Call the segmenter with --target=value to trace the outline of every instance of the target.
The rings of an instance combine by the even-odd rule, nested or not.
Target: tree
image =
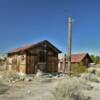
[[[99,64],[100,64],[100,56],[91,55],[91,59],[92,59],[94,63]]]
[[[96,63],[99,64],[100,62],[100,57],[98,56],[96,56]]]
[[[92,59],[94,63],[96,63],[96,59],[95,55],[91,55],[91,59]]]

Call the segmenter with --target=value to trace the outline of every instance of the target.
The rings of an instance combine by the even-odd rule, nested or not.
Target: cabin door
[[[47,51],[45,50],[39,50],[38,53],[38,67],[37,67],[40,71],[45,72],[47,72]]]
[[[35,69],[33,68],[35,68],[34,63],[34,56],[32,55],[28,55],[27,58],[27,64],[26,73],[29,74],[33,74]]]

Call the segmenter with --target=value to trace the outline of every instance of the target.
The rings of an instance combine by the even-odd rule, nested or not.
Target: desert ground
[[[89,68],[87,73],[80,74],[79,76],[73,76],[69,77],[68,75],[62,75],[64,74],[53,76],[49,74],[50,75],[44,75],[39,77],[33,76],[35,75],[27,76],[19,76],[13,72],[4,71],[0,71],[0,100],[99,100],[100,98],[100,69],[99,67],[100,65],[99,65],[94,68]]]

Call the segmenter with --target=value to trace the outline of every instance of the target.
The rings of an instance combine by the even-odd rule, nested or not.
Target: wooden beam
[[[72,44],[72,17],[70,17],[72,16],[68,17],[68,74],[71,75],[71,56]]]

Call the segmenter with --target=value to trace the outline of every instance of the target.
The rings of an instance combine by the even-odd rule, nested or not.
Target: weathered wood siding
[[[62,72],[66,73],[68,70],[68,65],[66,61],[66,63],[64,62],[59,62],[58,67],[58,72]]]
[[[25,51],[18,54],[17,53],[9,55],[8,56],[8,69],[11,70],[15,70],[20,73],[32,74],[36,73],[38,69],[40,69],[45,72],[57,72],[58,70],[58,55],[57,51],[56,53],[54,49],[49,46],[45,44],[40,45],[42,44],[39,45],[33,48],[31,48]],[[39,62],[39,50],[41,50],[41,48],[43,45],[46,45],[46,49],[44,49],[42,48],[46,53],[45,58],[46,56],[45,64],[44,62],[42,63]]]
[[[38,48],[34,48],[27,51],[27,58],[26,56],[27,61],[26,59],[27,62],[26,67],[27,65],[26,69],[26,73],[32,73],[30,74],[35,73],[36,73],[39,66],[38,65],[38,54],[37,53],[39,48],[37,47]],[[48,47],[47,49],[47,53],[46,62],[47,60],[46,65],[45,72],[57,72],[58,70],[58,54],[56,53]],[[41,65],[42,67],[42,62]]]
[[[89,56],[88,58],[88,54],[82,61],[85,66],[86,64],[86,67],[89,67],[89,63],[91,63],[92,62],[90,58]]]
[[[49,71],[47,72],[57,72],[58,70],[58,60],[57,56],[48,56],[48,66],[47,64],[48,68],[47,70]]]
[[[22,73],[26,73],[26,55],[24,54],[18,55],[20,54],[11,54],[13,55],[9,55],[7,61],[8,59],[7,63],[8,61],[8,70],[11,70],[9,71],[14,70],[17,72]]]
[[[37,52],[35,47],[34,49],[32,49],[28,50],[26,56],[27,54],[26,61],[26,73],[28,74],[32,74],[36,72],[36,68],[35,68],[37,64]]]

